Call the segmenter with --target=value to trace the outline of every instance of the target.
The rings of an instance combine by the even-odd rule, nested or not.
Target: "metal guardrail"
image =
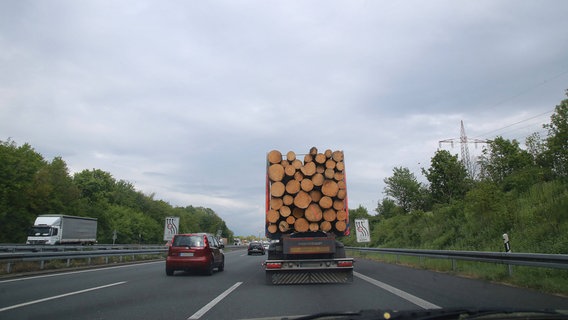
[[[87,259],[87,263],[91,265],[91,259],[101,257],[105,258],[108,265],[108,258],[117,256],[121,258],[126,256],[145,255],[155,255],[167,253],[168,248],[163,245],[105,245],[83,246],[59,246],[37,245],[0,245],[0,263],[6,265],[6,272],[11,273],[13,269],[13,264],[21,262],[40,261],[40,269],[44,269],[45,261],[58,260],[65,260],[68,268],[72,259]],[[247,246],[238,246],[226,245],[225,249],[245,249]]]
[[[41,251],[9,252],[0,252],[0,263],[6,264],[6,272],[11,274],[14,263],[36,261],[40,261],[40,269],[44,269],[45,262],[53,260],[67,260],[67,266],[70,266],[70,261],[74,259],[87,259],[89,266],[92,258],[106,258],[107,265],[109,257],[119,256],[122,262],[122,257],[126,256],[147,255],[157,255],[167,252],[167,247],[163,246],[154,246],[125,249],[113,247],[111,248],[75,247],[55,247],[57,251],[42,251],[45,250],[52,250],[52,247],[42,246]],[[73,251],[75,250],[82,250],[80,251]],[[84,249],[89,248],[90,250]]]
[[[498,252],[470,251],[431,250],[417,249],[402,249],[380,248],[352,247],[344,247],[348,250],[375,252],[388,254],[401,255],[424,257],[448,259],[452,259],[452,265],[455,269],[455,260],[463,260],[512,265],[517,265],[535,267],[539,267],[563,269],[568,269],[568,254],[553,254]]]

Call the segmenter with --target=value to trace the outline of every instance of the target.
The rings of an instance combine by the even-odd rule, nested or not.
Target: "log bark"
[[[344,179],[344,173],[342,172],[335,172],[333,178],[334,180],[339,181],[343,181]]]
[[[341,200],[344,200],[346,197],[347,196],[346,191],[345,189],[341,189],[339,190],[338,191],[337,198]]]
[[[319,229],[319,224],[317,222],[313,222],[309,224],[309,230],[313,232],[318,231]]]
[[[326,149],[324,152],[325,157],[328,159],[330,159],[332,156],[332,150],[330,149]]]
[[[282,155],[280,151],[276,150],[273,150],[269,152],[267,157],[269,162],[269,163],[273,164],[280,163],[282,160]]]
[[[339,171],[344,171],[345,167],[344,162],[342,161],[338,162],[336,162],[336,169]]]
[[[294,175],[294,179],[298,181],[300,181],[304,179],[304,176],[302,172],[300,171],[296,171]]]
[[[304,209],[308,208],[309,205],[312,200],[309,194],[304,191],[299,191],[294,198],[294,205],[299,208]]]
[[[310,148],[309,154],[313,156],[317,155],[318,153],[318,149],[315,147],[311,147],[313,148]]]

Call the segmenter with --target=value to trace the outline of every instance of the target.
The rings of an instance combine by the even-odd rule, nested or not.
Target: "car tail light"
[[[282,263],[272,262],[265,264],[267,270],[268,269],[281,269],[282,267]]]
[[[337,264],[338,267],[353,267],[353,261],[339,261]]]

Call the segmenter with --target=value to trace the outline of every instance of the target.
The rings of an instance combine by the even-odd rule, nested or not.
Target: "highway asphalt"
[[[364,309],[389,309],[400,310],[434,308],[470,307],[558,309],[568,309],[568,298],[544,294],[531,290],[523,289],[445,274],[360,259],[356,261],[354,282],[350,284],[300,285],[268,286],[264,282],[264,272],[261,264],[267,256],[248,256],[245,250],[226,252],[225,272],[216,272],[211,276],[198,273],[187,273],[179,271],[172,277],[166,276],[163,261],[42,275],[29,277],[0,280],[0,319],[247,319],[280,316],[302,315],[328,311],[354,311]]]

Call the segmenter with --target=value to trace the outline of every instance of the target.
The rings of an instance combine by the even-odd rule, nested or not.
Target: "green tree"
[[[551,165],[554,173],[559,177],[564,180],[568,179],[568,99],[564,99],[555,109],[555,113],[551,117],[551,123],[544,126],[548,131],[548,137],[546,140],[546,157]],[[568,90],[566,92],[568,96]]]
[[[396,215],[404,213],[404,212],[401,208],[397,206],[394,200],[387,198],[383,198],[378,204],[376,209],[374,210],[377,212],[379,219],[387,219],[392,217]]]
[[[77,202],[80,196],[80,193],[69,174],[67,166],[61,157],[55,157],[53,161],[40,169],[35,176],[32,190],[30,192],[31,195],[30,206],[35,214],[57,214],[80,215],[77,211]]]
[[[430,184],[430,190],[432,198],[435,203],[448,203],[456,199],[462,199],[467,191],[468,187],[467,174],[467,170],[461,161],[459,161],[457,155],[453,156],[446,150],[438,150],[432,158],[429,170],[421,169]]]
[[[417,180],[413,173],[411,173],[409,169],[405,167],[394,167],[392,176],[384,179],[384,183],[386,184],[384,191],[386,195],[392,197],[396,204],[408,213],[412,210],[421,208],[423,201],[423,193],[421,192],[422,186]]]
[[[33,190],[34,180],[37,172],[47,164],[42,156],[38,153],[28,144],[18,147],[15,142],[10,140],[6,141],[0,141],[0,232],[0,242],[25,242],[27,231],[35,219],[35,215],[30,210],[29,204],[32,200],[31,191]]]
[[[484,149],[480,158],[481,172],[482,179],[483,178],[503,186],[504,190],[510,190],[515,188],[515,183],[507,183],[506,179],[512,175],[517,174],[521,171],[530,167],[534,167],[531,155],[526,151],[521,149],[517,140],[507,140],[501,137],[498,137],[487,145]]]

